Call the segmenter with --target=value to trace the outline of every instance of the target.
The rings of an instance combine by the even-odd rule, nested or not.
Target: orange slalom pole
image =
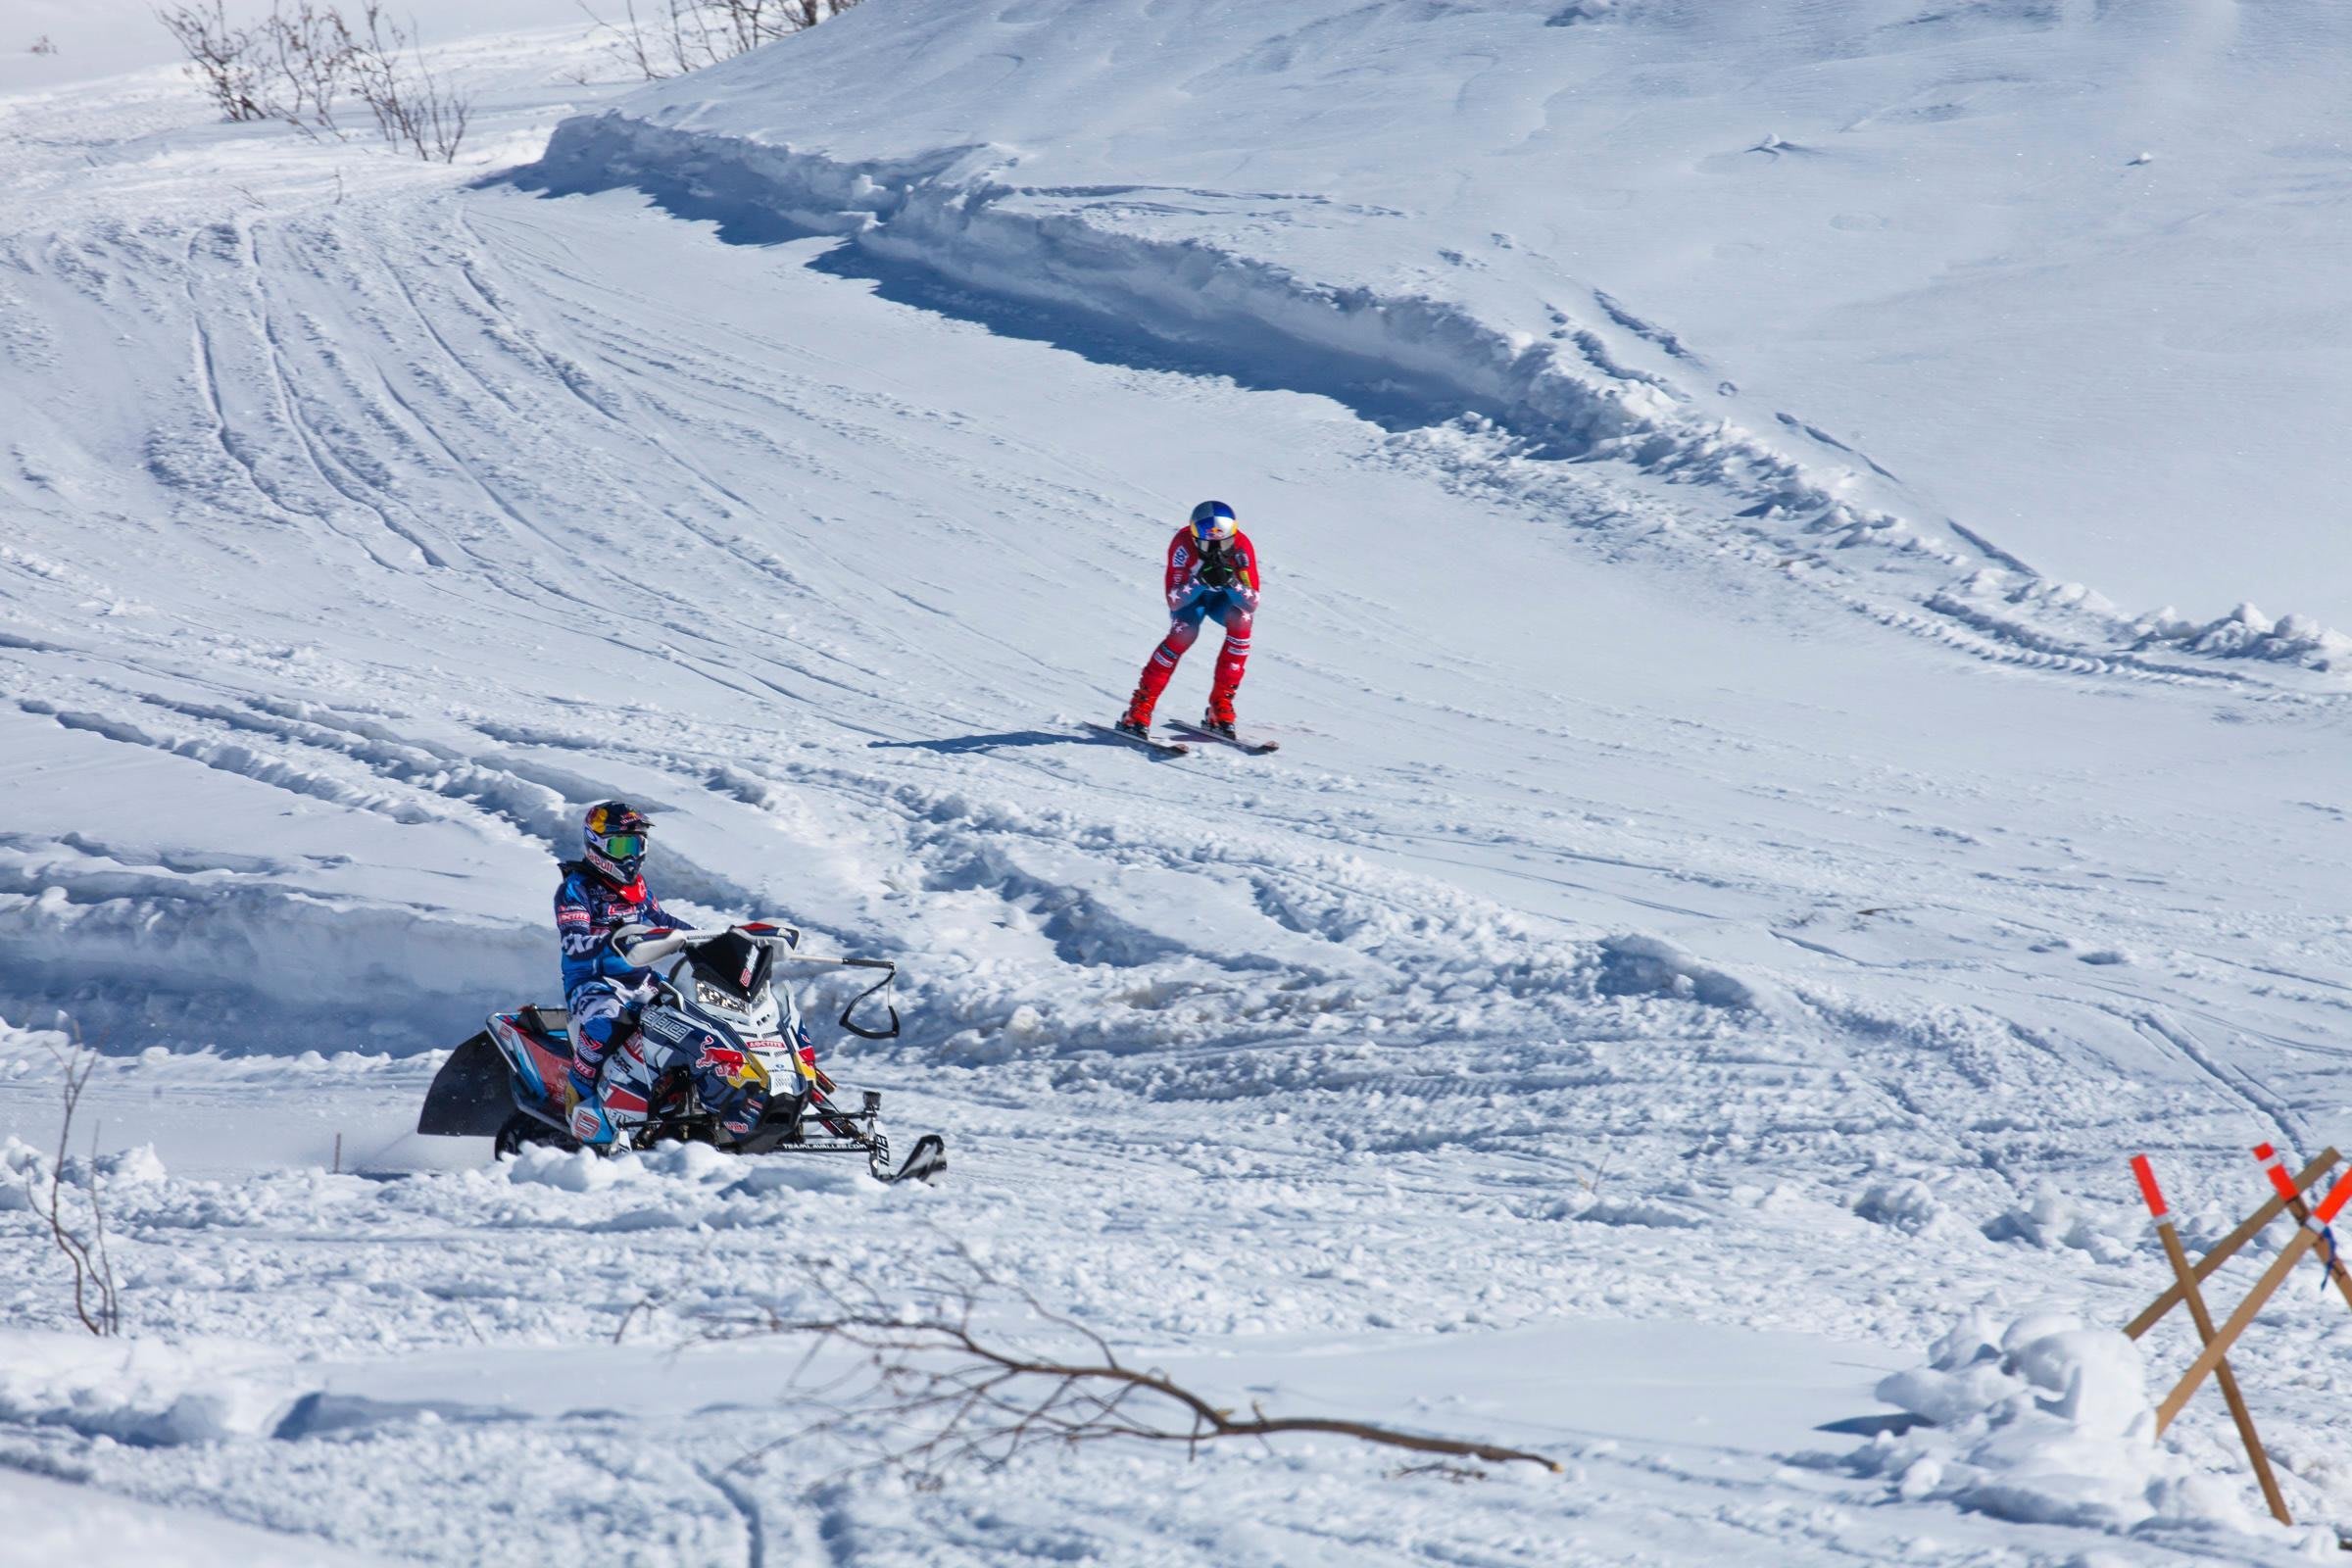
[[[2207,1343],[2175,1389],[2157,1408],[2157,1432],[2161,1436],[2207,1376],[2211,1374],[2232,1345],[2268,1301],[2306,1250],[2319,1241],[2326,1230],[2352,1198],[2352,1172],[2347,1172],[2336,1183],[2231,1314],[2214,1338]]]
[[[2283,1169],[2283,1157],[2272,1145],[2265,1143],[2254,1147],[2254,1156],[2263,1163],[2266,1173],[2287,1208],[2299,1223],[2309,1218],[2309,1209],[2292,1178]],[[2337,1286],[2348,1306],[2352,1306],[2352,1269],[2348,1269],[2340,1258],[2331,1256],[2322,1259],[2324,1269]]]
[[[2146,1154],[2134,1155],[2131,1165],[2157,1228],[2167,1256],[2181,1286],[2183,1297],[2202,1343],[2210,1345],[2215,1337],[2215,1329],[2191,1265],[2166,1204]],[[2283,1525],[2294,1523],[2280,1493],[2247,1406],[2229,1363],[2224,1358],[2216,1366],[2217,1379],[2271,1513]],[[2289,1180],[2281,1170],[2279,1179]]]
[[[2284,1210],[2284,1200],[2273,1196],[2194,1265],[2195,1278],[2201,1283]],[[2129,1338],[2138,1340],[2181,1300],[2181,1287],[2177,1283],[2169,1287],[2123,1330]],[[2333,1148],[2324,1151],[2293,1180],[2298,1193],[2317,1184],[2341,1158]]]
[[[2273,1196],[2247,1217],[2244,1223],[2213,1245],[2213,1250],[2197,1260],[2197,1284],[2203,1284],[2209,1274],[2236,1256],[2236,1250],[2253,1240],[2285,1210],[2287,1204]],[[2135,1340],[2164,1320],[2164,1314],[2180,1305],[2180,1283],[2164,1285],[2164,1294],[2124,1326],[2124,1333]],[[2302,1192],[2328,1174],[2343,1156],[2333,1150],[2323,1150],[2295,1180],[2295,1192]]]

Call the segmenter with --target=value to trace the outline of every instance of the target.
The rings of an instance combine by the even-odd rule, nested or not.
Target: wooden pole
[[[2131,1163],[2202,1343],[2210,1346],[2216,1333],[2187,1254],[2170,1215],[2146,1155],[2135,1155]],[[2239,1387],[2226,1358],[2217,1364],[2216,1377],[2266,1501],[2275,1518],[2286,1526],[2293,1524]],[[2286,1180],[2282,1169],[2278,1179]]]
[[[2310,1209],[2292,1180],[2285,1174],[2282,1156],[2269,1143],[2256,1146],[2254,1152],[2288,1210],[2299,1224],[2310,1218]],[[2332,1253],[2320,1259],[2324,1270],[2336,1284],[2348,1306],[2352,1306],[2352,1272]]]
[[[2352,1197],[2352,1172],[2338,1179],[2314,1212],[2302,1222],[2296,1233],[2216,1335],[2205,1346],[2177,1386],[2157,1408],[2157,1431],[2160,1436],[2278,1289],[2305,1251],[2313,1246]]]
[[[2283,1200],[2274,1197],[2197,1262],[2193,1276],[2200,1284],[2287,1207]],[[2176,1282],[2124,1329],[2126,1334],[2136,1341],[2183,1299],[2182,1287]],[[2320,1181],[2341,1158],[2336,1150],[2328,1148],[2292,1181],[2298,1194]]]

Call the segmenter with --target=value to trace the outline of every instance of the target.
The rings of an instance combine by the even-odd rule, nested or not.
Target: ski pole
[[[2158,1231],[2165,1253],[2175,1272],[2202,1344],[2210,1346],[2216,1332],[2191,1265],[2166,1204],[2146,1154],[2134,1155],[2131,1165]],[[2216,1363],[2217,1380],[2271,1512],[2283,1525],[2293,1524],[2232,1371],[2225,1358]],[[2281,1169],[2276,1173],[2280,1183],[2289,1180]]]
[[[2233,1312],[2216,1336],[2208,1341],[2185,1374],[2157,1409],[2157,1432],[2160,1436],[2266,1303],[2306,1250],[2318,1242],[2328,1227],[2352,1198],[2352,1171],[2339,1178]]]
[[[2300,1224],[2309,1217],[2309,1210],[2299,1190],[2284,1171],[2282,1155],[2268,1142],[2255,1147],[2253,1152],[2286,1207]],[[2335,1283],[2348,1303],[2352,1306],[2352,1269],[2348,1269],[2339,1256],[2330,1235],[2323,1262],[2326,1275]]]
[[[2198,1261],[2193,1272],[2200,1284],[2286,1208],[2283,1200],[2274,1196]],[[2123,1330],[2129,1337],[2137,1341],[2182,1299],[2182,1288],[2176,1282]],[[2298,1193],[2316,1183],[2341,1159],[2332,1148],[2323,1151],[2293,1181]]]

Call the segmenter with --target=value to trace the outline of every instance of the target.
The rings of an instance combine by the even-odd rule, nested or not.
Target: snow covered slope
[[[584,184],[616,174],[722,217],[773,214],[856,239],[875,263],[919,263],[968,287],[1099,311],[1184,341],[1210,368],[1249,381],[1335,393],[1364,412],[1421,422],[1474,409],[1543,448],[1620,454],[1660,474],[1729,479],[1746,504],[1781,506],[1788,549],[1885,512],[1904,520],[1860,535],[1900,544],[1938,584],[1991,566],[1990,613],[2105,644],[2192,627],[2051,612],[2010,556],[2139,612],[2179,604],[2205,623],[2238,597],[2352,624],[2352,550],[2333,525],[2347,483],[2339,318],[2352,231],[2343,151],[2316,132],[2337,95],[2352,24],[2334,4],[1879,0],[1729,6],[1682,0],[1466,0],[1414,4],[1022,0],[1022,4],[875,5],[796,49],[749,57],[560,130],[549,174]]]
[[[458,63],[484,102],[476,161],[445,172],[261,127],[218,127],[159,79],[0,104],[9,170],[0,253],[0,1138],[4,1150],[0,1462],[139,1500],[410,1559],[1172,1563],[2282,1560],[2315,1540],[2256,1522],[2218,1407],[2199,1402],[2158,1450],[2136,1439],[2130,1359],[2066,1325],[2119,1323],[2162,1278],[2121,1160],[2151,1148],[2197,1241],[2257,1190],[2243,1145],[2342,1141],[2349,927],[2337,676],[2150,641],[1941,525],[1875,474],[1820,528],[1838,467],[1772,418],[1710,435],[1693,370],[1592,298],[1524,359],[1478,360],[1516,308],[1504,289],[1382,308],[1421,220],[1280,198],[1255,239],[1189,198],[1110,220],[1082,192],[949,199],[1000,157],[918,168],[942,121],[833,125],[823,93],[763,109],[754,78],[924,55],[962,70],[964,29],[1044,18],[1070,62],[1087,54],[1074,12],[870,4],[760,60],[637,97],[578,83],[576,39],[484,40]],[[582,805],[616,793],[656,810],[662,886],[700,910],[774,912],[906,967],[899,1046],[823,1041],[845,1082],[886,1089],[897,1127],[947,1130],[954,1172],[932,1192],[690,1155],[512,1161],[407,1131],[443,1049],[488,1007],[552,990],[551,865]],[[680,1351],[706,1314],[795,1307],[809,1250],[909,1291],[951,1270],[959,1244],[1130,1351],[1232,1397],[1540,1446],[1571,1467],[1459,1487],[1341,1446],[1038,1456],[923,1493],[841,1478],[841,1450],[765,1451],[800,1423],[774,1351]],[[1163,762],[1088,740],[1158,635],[1157,560],[1173,521],[1205,493],[1239,505],[1270,566],[1245,713],[1286,749]],[[88,1108],[134,1344],[84,1346],[23,1191],[56,1135],[49,1016],[64,1006],[108,1049]],[[2347,1324],[2306,1289],[2247,1345],[2242,1369],[2301,1517],[2352,1521],[2332,1430]],[[1908,1400],[1989,1352],[1942,1429],[1895,1436],[1874,1389],[1937,1347],[1938,1370],[1886,1385]],[[930,96],[940,117],[1105,112],[1058,83]],[[1239,9],[1153,55],[1173,93],[1253,26]],[[1198,156],[1182,116],[1138,114],[1129,185]],[[1357,93],[1274,73],[1349,141],[1371,133]],[[1503,25],[1505,11],[1396,6],[1381,26]],[[2239,622],[2217,649],[2327,650]],[[1088,55],[1144,72],[1150,30]],[[1206,683],[1197,653],[1168,700],[1185,712]],[[1647,322],[1639,278],[1604,292]]]

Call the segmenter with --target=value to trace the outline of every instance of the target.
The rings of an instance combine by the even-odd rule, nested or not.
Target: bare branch
[[[188,69],[229,121],[243,122],[269,118],[263,104],[259,43],[253,29],[233,27],[226,23],[222,0],[214,0],[209,10],[193,0],[177,0],[172,4],[158,8],[155,14],[188,57]]]
[[[885,1301],[871,1285],[828,1270],[813,1280],[820,1311],[791,1318],[771,1310],[705,1317],[706,1339],[797,1336],[810,1343],[806,1367],[825,1349],[849,1352],[854,1366],[823,1389],[828,1414],[799,1436],[825,1432],[865,1448],[864,1464],[898,1474],[920,1487],[936,1486],[943,1471],[966,1462],[997,1470],[1029,1449],[1116,1440],[1184,1445],[1190,1453],[1210,1442],[1313,1433],[1437,1457],[1400,1472],[1462,1480],[1481,1473],[1445,1460],[1535,1464],[1557,1473],[1558,1463],[1542,1454],[1501,1445],[1450,1438],[1345,1418],[1277,1416],[1253,1405],[1245,1415],[1154,1369],[1129,1365],[1100,1332],[1042,1305],[1028,1290],[999,1281],[970,1251],[957,1248],[962,1276],[933,1283],[925,1292],[937,1304],[911,1312]],[[1049,1336],[1072,1347],[1075,1355],[1027,1350],[974,1326],[979,1309],[989,1302],[1020,1305]]]
[[[610,23],[582,0],[582,7],[599,32],[609,34],[607,46],[623,67],[649,81],[685,74],[731,58],[814,25],[854,7],[859,0],[660,0],[661,14],[641,19],[634,0],[623,0],[622,21]]]
[[[91,1224],[87,1237],[64,1220],[64,1177],[74,1123],[86,1085],[100,1057],[75,1029],[69,1048],[50,1048],[62,1071],[62,1109],[57,1153],[50,1167],[45,1210],[27,1171],[27,1202],[49,1227],[53,1242],[71,1268],[74,1314],[88,1332],[103,1337],[120,1333],[121,1321],[118,1288],[107,1248],[95,1129],[86,1176]]]
[[[469,125],[470,101],[433,71],[411,29],[385,17],[380,0],[367,0],[356,24],[336,5],[316,0],[274,0],[270,16],[251,27],[231,27],[224,19],[223,0],[213,0],[209,10],[195,0],[176,0],[155,13],[188,56],[189,69],[231,122],[275,119],[315,138],[321,130],[341,137],[334,105],[347,89],[366,103],[383,139],[427,160],[453,162]]]

